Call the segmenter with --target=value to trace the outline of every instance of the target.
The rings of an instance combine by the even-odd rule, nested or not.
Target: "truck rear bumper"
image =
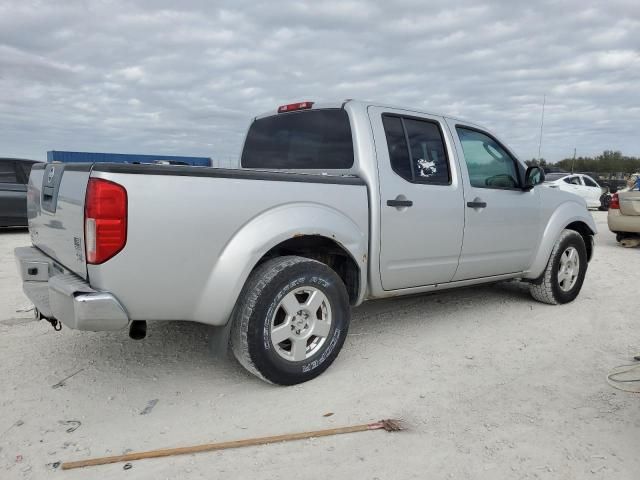
[[[118,330],[126,327],[129,323],[129,318],[124,308],[116,298],[110,293],[96,291],[85,281],[73,273],[63,268],[35,247],[18,247],[14,251],[25,294],[32,302],[41,315],[47,318],[56,319],[73,329],[95,331]]]

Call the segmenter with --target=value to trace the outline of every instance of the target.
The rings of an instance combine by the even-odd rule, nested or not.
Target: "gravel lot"
[[[355,310],[349,337],[339,358],[325,374],[310,383],[287,388],[265,385],[232,362],[216,362],[209,353],[206,326],[181,322],[150,325],[147,340],[131,342],[125,333],[54,332],[46,322],[33,322],[30,312],[19,312],[29,303],[22,295],[12,255],[13,248],[30,242],[25,231],[0,231],[0,450],[0,478],[266,478],[460,478],[514,479],[519,478],[603,478],[620,480],[640,478],[640,395],[612,389],[605,380],[607,372],[640,351],[639,315],[640,249],[620,248],[606,226],[606,213],[594,212],[600,233],[582,293],[573,304],[553,307],[534,302],[520,284],[512,283],[369,303]],[[371,421],[387,417],[403,417],[411,428],[402,433],[371,432],[284,444],[135,462],[129,471],[119,464],[62,472],[53,468],[50,463],[142,450],[316,429]],[[67,421],[82,422],[75,431],[68,433]],[[141,415],[151,400],[158,400],[150,412]],[[77,372],[58,389],[51,386]]]

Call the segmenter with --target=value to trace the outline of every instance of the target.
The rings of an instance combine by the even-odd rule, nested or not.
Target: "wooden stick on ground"
[[[60,466],[63,470],[121,462],[152,458],[228,449],[306,439],[382,429],[389,431],[398,431],[403,429],[400,421],[388,419],[374,423],[321,430],[280,435],[233,441],[206,444],[183,447],[136,452],[127,454],[89,459],[71,462],[65,462]]]

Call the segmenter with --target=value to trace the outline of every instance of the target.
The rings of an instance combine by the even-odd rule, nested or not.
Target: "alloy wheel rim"
[[[280,357],[291,362],[303,361],[313,356],[322,348],[330,333],[332,321],[332,315],[330,303],[326,295],[319,289],[309,286],[304,286],[291,291],[284,296],[276,308],[270,323],[270,332],[271,342],[275,350]]]
[[[557,277],[559,286],[562,291],[567,292],[571,290],[575,285],[577,281],[580,269],[580,261],[577,249],[571,245],[561,254]]]

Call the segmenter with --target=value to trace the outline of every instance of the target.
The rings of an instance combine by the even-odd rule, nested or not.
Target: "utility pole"
[[[539,148],[538,151],[538,162],[540,162],[541,156],[542,137],[543,133],[544,115],[545,113],[546,95],[543,96],[542,112],[540,128]]]
[[[576,157],[576,148],[574,148],[574,152],[572,162],[571,171],[572,175],[574,172],[574,168]]]

